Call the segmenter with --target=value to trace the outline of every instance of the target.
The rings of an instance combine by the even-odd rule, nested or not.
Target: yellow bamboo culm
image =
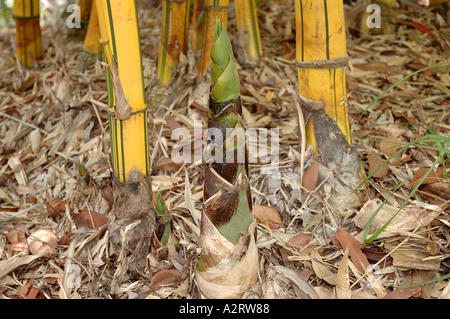
[[[243,30],[249,34],[248,43],[246,46],[246,50],[247,54],[250,59],[257,59],[262,56],[262,51],[258,21],[255,0],[235,0],[235,10],[237,26],[237,30]]]
[[[351,140],[347,104],[346,82],[347,56],[344,13],[342,0],[299,0],[295,2],[296,18],[296,56],[298,71],[298,83],[300,96],[309,100],[322,102],[325,113],[336,122],[351,146]],[[312,123],[310,120],[306,126],[306,142],[313,145],[316,151],[316,143]]]
[[[92,4],[88,27],[85,37],[83,48],[83,50],[93,54],[98,54],[102,53],[102,47],[100,41],[100,30],[96,4],[93,2]]]
[[[43,58],[43,51],[40,25],[39,18],[39,0],[14,0],[14,11],[13,11],[16,27],[16,50],[17,56],[22,66],[26,68],[30,68],[34,66],[34,62]]]
[[[204,0],[193,0],[193,12],[192,17],[193,21],[192,23],[193,27],[191,40],[193,52],[201,51],[204,28]]]
[[[80,9],[80,21],[82,25],[87,25],[90,17],[93,1],[94,0],[78,0],[77,3]]]
[[[391,6],[395,6],[397,4],[397,0],[379,0],[379,1],[389,5]]]
[[[161,37],[158,60],[158,78],[161,84],[165,85],[171,80],[173,68],[178,65],[180,53],[187,54],[188,45],[189,23],[189,16],[190,0],[163,0],[162,5],[162,16]]]
[[[145,99],[139,29],[135,4],[135,0],[96,0],[104,58],[108,66],[106,74],[108,93],[108,107],[111,143],[111,160],[114,173],[120,182],[125,183],[132,169],[135,168],[146,176],[149,172],[148,138],[147,123],[147,111]],[[122,105],[125,99],[131,109],[127,119],[118,119],[117,109],[119,100]],[[121,87],[123,92],[121,100],[116,90],[117,86]],[[114,69],[118,73],[118,77],[114,77]]]
[[[201,59],[199,69],[199,76],[202,77],[206,74],[207,69],[210,64],[210,54],[211,48],[214,42],[214,34],[216,22],[216,19],[223,23],[226,29],[228,22],[228,14],[229,0],[205,0],[204,8],[205,12],[204,32],[203,36],[202,43]]]
[[[78,62],[77,69],[81,72],[83,72],[87,66],[91,65],[96,62],[97,59],[102,52],[102,47],[100,41],[100,31],[99,22],[96,3],[95,4],[95,0],[92,4],[88,27],[86,32],[83,46],[81,50],[78,55]]]

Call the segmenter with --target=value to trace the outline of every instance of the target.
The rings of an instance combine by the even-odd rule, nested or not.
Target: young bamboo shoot
[[[211,82],[209,108],[208,135],[208,143],[207,152],[213,157],[207,159],[208,163],[205,171],[204,200],[200,232],[200,243],[203,253],[199,260],[197,272],[197,281],[201,294],[207,298],[239,298],[252,284],[258,272],[258,256],[254,235],[256,223],[252,215],[252,209],[250,189],[248,179],[248,172],[245,139],[243,128],[240,97],[240,83],[229,38],[224,25],[217,20],[214,36],[215,41],[211,49]]]

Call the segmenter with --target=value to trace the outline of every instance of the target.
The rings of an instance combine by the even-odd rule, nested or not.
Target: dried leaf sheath
[[[39,0],[14,0],[14,16],[16,27],[16,51],[19,61],[25,68],[29,68],[33,67],[34,61],[43,58],[43,52],[41,36],[41,30],[39,20]]]
[[[199,260],[199,267],[197,273],[199,289],[205,298],[238,298],[250,287],[256,277],[258,270],[258,255],[255,242],[255,222],[252,215],[251,197],[247,174],[248,170],[243,128],[241,116],[240,91],[239,77],[236,68],[230,41],[224,26],[217,21],[214,35],[215,41],[211,49],[211,88],[210,92],[207,153],[210,152],[211,158],[205,170],[204,201],[200,233],[200,245],[203,253]]]
[[[173,68],[178,65],[180,53],[187,54],[188,44],[189,18],[189,12],[190,0],[164,0],[162,3],[162,15],[161,36],[158,60],[158,78],[161,84],[165,85],[171,80]]]

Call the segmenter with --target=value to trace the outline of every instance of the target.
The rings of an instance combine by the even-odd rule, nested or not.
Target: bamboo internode
[[[256,59],[262,56],[262,49],[260,37],[258,20],[256,7],[255,0],[235,0],[235,11],[236,15],[237,29],[245,31],[248,35],[248,42],[246,46],[246,51],[250,59]]]
[[[14,11],[13,11],[16,27],[16,51],[19,61],[26,68],[32,68],[35,60],[40,60],[43,56],[43,51],[39,18],[39,0],[14,0]]]
[[[107,65],[108,108],[110,125],[111,147],[111,161],[114,172],[119,181],[124,183],[133,167],[145,175],[149,173],[147,118],[141,54],[139,28],[134,0],[96,0],[97,6],[104,54]]]
[[[83,50],[90,53],[95,54],[102,54],[102,47],[100,41],[100,30],[98,16],[96,3],[94,1],[92,4],[90,16],[87,30],[83,46]]]
[[[178,65],[180,53],[187,54],[188,45],[190,1],[188,0],[164,0],[162,3],[162,15],[161,36],[158,60],[158,78],[161,84],[165,85],[171,80],[173,68]]]
[[[194,0],[193,3],[192,26],[193,24],[192,37],[192,48],[194,52],[201,50],[203,37],[204,27],[204,0]]]

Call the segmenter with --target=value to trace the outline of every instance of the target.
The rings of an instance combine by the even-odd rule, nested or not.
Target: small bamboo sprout
[[[162,5],[162,16],[161,37],[158,60],[158,77],[159,81],[162,85],[166,85],[171,80],[172,76],[173,68],[178,65],[180,53],[187,54],[188,44],[189,20],[189,14],[190,0],[163,0]]]
[[[299,101],[306,122],[306,145],[312,144],[315,152],[320,155],[320,161],[319,178],[326,178],[322,174],[330,173],[329,182],[336,181],[332,189],[334,191],[332,199],[336,209],[345,198],[347,204],[359,205],[359,198],[355,195],[349,196],[352,192],[354,184],[358,185],[360,167],[356,149],[352,146],[347,104],[346,81],[346,71],[348,60],[346,45],[344,12],[342,0],[300,0],[295,2],[296,18],[296,59],[298,71]],[[342,184],[342,189],[337,188]],[[338,180],[344,180],[340,184]]]
[[[96,3],[93,1],[90,15],[89,22],[84,42],[83,47],[78,56],[78,70],[82,71],[89,65],[93,63],[102,52],[102,47],[100,41],[100,30]]]
[[[34,66],[34,62],[43,58],[43,51],[41,35],[41,30],[39,20],[39,0],[14,0],[14,16],[16,27],[16,50],[17,56],[22,66],[26,68],[30,68]]]
[[[206,74],[208,67],[210,63],[210,54],[211,48],[214,42],[214,36],[216,20],[221,21],[226,29],[228,20],[228,14],[229,0],[205,0],[204,7],[204,30],[202,42],[202,47],[200,64],[199,69],[199,76],[202,77]]]
[[[259,59],[262,55],[262,50],[259,29],[255,0],[235,0],[235,11],[238,31],[241,30],[247,35],[248,39],[247,38],[246,53],[251,60]]]
[[[211,153],[205,171],[204,198],[200,231],[200,246],[203,252],[199,259],[197,271],[197,283],[203,297],[212,299],[239,298],[253,284],[258,272],[258,254],[255,241],[255,232],[256,222],[253,217],[249,183],[245,139],[241,114],[240,89],[239,77],[234,60],[230,40],[224,26],[217,21],[214,36],[215,41],[211,49],[211,82],[209,108],[208,135],[208,145],[206,153]]]
[[[147,110],[145,99],[139,29],[135,0],[96,0],[100,27],[101,41],[103,46],[108,94],[108,106],[111,147],[111,161],[113,172],[114,215],[109,225],[111,250],[111,254],[119,254],[118,267],[114,278],[118,281],[126,278],[125,274],[128,270],[133,273],[145,271],[146,260],[150,244],[149,240],[154,229],[155,221],[150,172],[148,145]]]

